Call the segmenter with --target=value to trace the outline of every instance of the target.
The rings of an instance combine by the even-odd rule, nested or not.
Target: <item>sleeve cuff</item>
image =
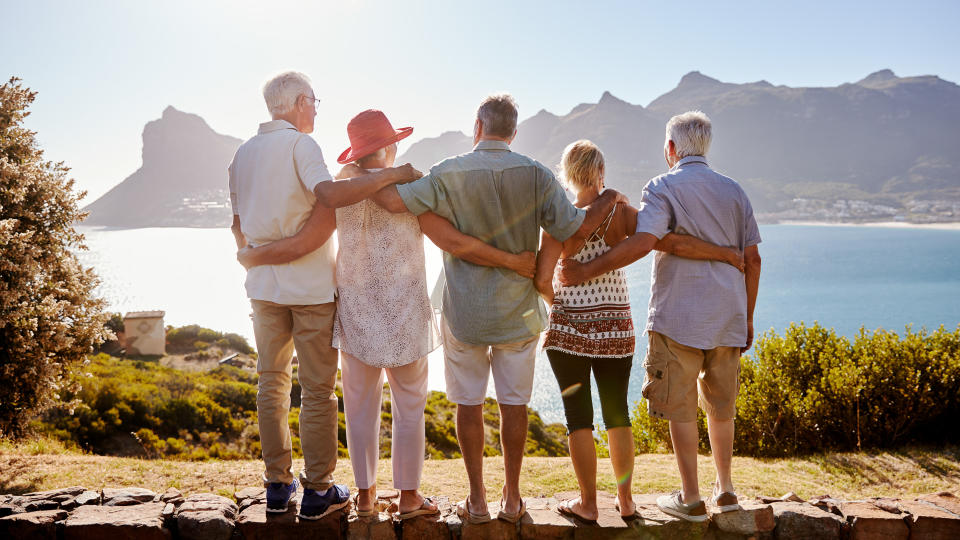
[[[314,193],[316,186],[323,182],[333,181],[332,177],[328,175],[325,177],[321,177],[317,179],[312,180],[309,185],[305,185],[311,193]]]
[[[409,212],[416,216],[418,216],[430,210],[431,209],[421,202],[412,191],[411,187],[412,183],[400,184],[396,186],[399,196]]]
[[[578,208],[574,217],[565,227],[559,228],[554,231],[556,234],[550,233],[558,242],[564,242],[576,233],[581,227],[586,215],[586,211]]]
[[[649,234],[655,236],[659,241],[671,231],[665,230],[642,224],[638,222],[637,227],[635,233],[644,233]]]

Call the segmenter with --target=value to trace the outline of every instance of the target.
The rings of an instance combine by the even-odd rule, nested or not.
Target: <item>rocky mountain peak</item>
[[[718,85],[722,84],[720,81],[704,75],[698,71],[692,71],[683,76],[679,82],[678,87],[696,87]]]
[[[886,82],[892,80],[894,80],[898,78],[892,70],[888,69],[885,69],[872,73],[856,83],[862,85],[867,85]]]

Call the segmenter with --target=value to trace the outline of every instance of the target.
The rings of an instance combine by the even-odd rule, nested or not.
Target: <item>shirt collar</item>
[[[261,123],[259,127],[258,134],[262,134],[283,129],[291,129],[296,130],[296,126],[285,120],[279,119]]]
[[[684,165],[692,163],[700,163],[708,166],[705,156],[695,156],[688,156],[681,159],[670,169],[674,170]]]
[[[489,150],[510,151],[510,147],[508,143],[504,141],[492,140],[481,140],[475,145],[473,149],[474,151],[483,150]]]

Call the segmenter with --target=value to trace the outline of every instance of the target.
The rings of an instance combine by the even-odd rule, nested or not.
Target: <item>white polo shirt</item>
[[[250,245],[256,246],[295,235],[309,218],[316,200],[314,189],[318,183],[332,180],[324,162],[322,151],[313,138],[296,130],[292,124],[282,119],[260,124],[258,134],[240,146],[229,168],[229,187],[233,213],[239,216],[242,232]],[[336,253],[332,237],[322,247],[299,259],[287,264],[258,266],[248,270],[245,285],[248,298],[290,305],[310,305],[334,302]]]

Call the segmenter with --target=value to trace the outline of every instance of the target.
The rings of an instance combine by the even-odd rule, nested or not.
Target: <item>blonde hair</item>
[[[677,156],[682,159],[688,156],[706,156],[710,146],[712,137],[712,123],[706,114],[698,110],[683,113],[672,117],[666,125],[666,137],[667,141],[673,141]]]
[[[564,150],[560,165],[560,172],[562,180],[568,187],[578,192],[594,186],[599,187],[605,173],[605,165],[603,153],[593,142],[583,139],[569,144]]]

